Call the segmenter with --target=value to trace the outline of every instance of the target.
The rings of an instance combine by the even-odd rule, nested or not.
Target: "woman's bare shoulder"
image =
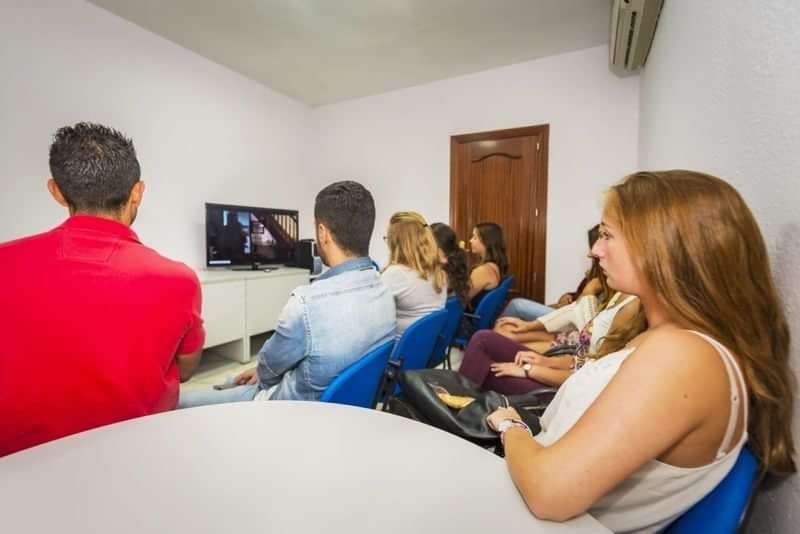
[[[495,263],[491,262],[487,262],[479,265],[475,267],[472,271],[471,276],[476,277],[480,277],[488,281],[497,280],[499,279],[499,267]]]
[[[673,370],[679,374],[688,373],[694,374],[719,368],[720,360],[719,354],[714,346],[706,339],[694,332],[671,325],[665,327],[648,330],[636,337],[628,345],[636,348],[627,360],[633,365],[640,364],[651,368],[656,367],[666,370]]]

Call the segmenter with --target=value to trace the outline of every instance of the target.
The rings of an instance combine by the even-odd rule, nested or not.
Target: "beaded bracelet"
[[[505,444],[504,443],[504,438],[506,431],[514,427],[521,428],[528,432],[531,437],[533,436],[532,432],[529,426],[522,421],[517,419],[510,419],[504,419],[498,426],[498,431],[500,435],[501,443]]]

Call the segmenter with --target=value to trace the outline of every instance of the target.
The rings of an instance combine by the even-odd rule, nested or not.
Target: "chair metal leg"
[[[404,358],[402,356],[398,359],[392,359],[388,361],[382,380],[372,404],[373,409],[379,404],[382,404],[381,411],[386,411],[386,402],[389,396],[393,395],[397,385],[397,376],[401,369]]]

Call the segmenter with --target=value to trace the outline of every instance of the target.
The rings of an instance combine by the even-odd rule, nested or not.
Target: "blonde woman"
[[[681,170],[635,173],[610,189],[606,198],[600,237],[593,250],[613,289],[638,296],[649,327],[625,345],[604,344],[597,360],[589,360],[565,382],[541,419],[542,431],[533,438],[513,409],[500,409],[489,416],[489,424],[501,433],[510,474],[532,512],[542,519],[565,520],[587,511],[613,532],[659,532],[706,495],[729,473],[746,442],[760,462],[762,472],[785,475],[796,471],[791,427],[794,380],[789,367],[789,330],[770,272],[765,244],[756,222],[740,195],[726,182],[708,175]]]
[[[382,280],[394,295],[397,313],[397,334],[402,334],[409,325],[419,318],[433,311],[443,308],[447,297],[447,276],[442,266],[438,251],[438,247],[431,229],[423,217],[415,212],[397,212],[391,217],[387,233],[385,237],[390,253],[389,263],[382,273]]]

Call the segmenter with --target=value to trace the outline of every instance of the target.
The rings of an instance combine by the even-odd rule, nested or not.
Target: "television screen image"
[[[284,210],[215,204],[206,204],[206,249],[208,266],[242,266],[260,264],[281,264],[291,262],[295,245],[298,238],[298,212],[293,210]]]

